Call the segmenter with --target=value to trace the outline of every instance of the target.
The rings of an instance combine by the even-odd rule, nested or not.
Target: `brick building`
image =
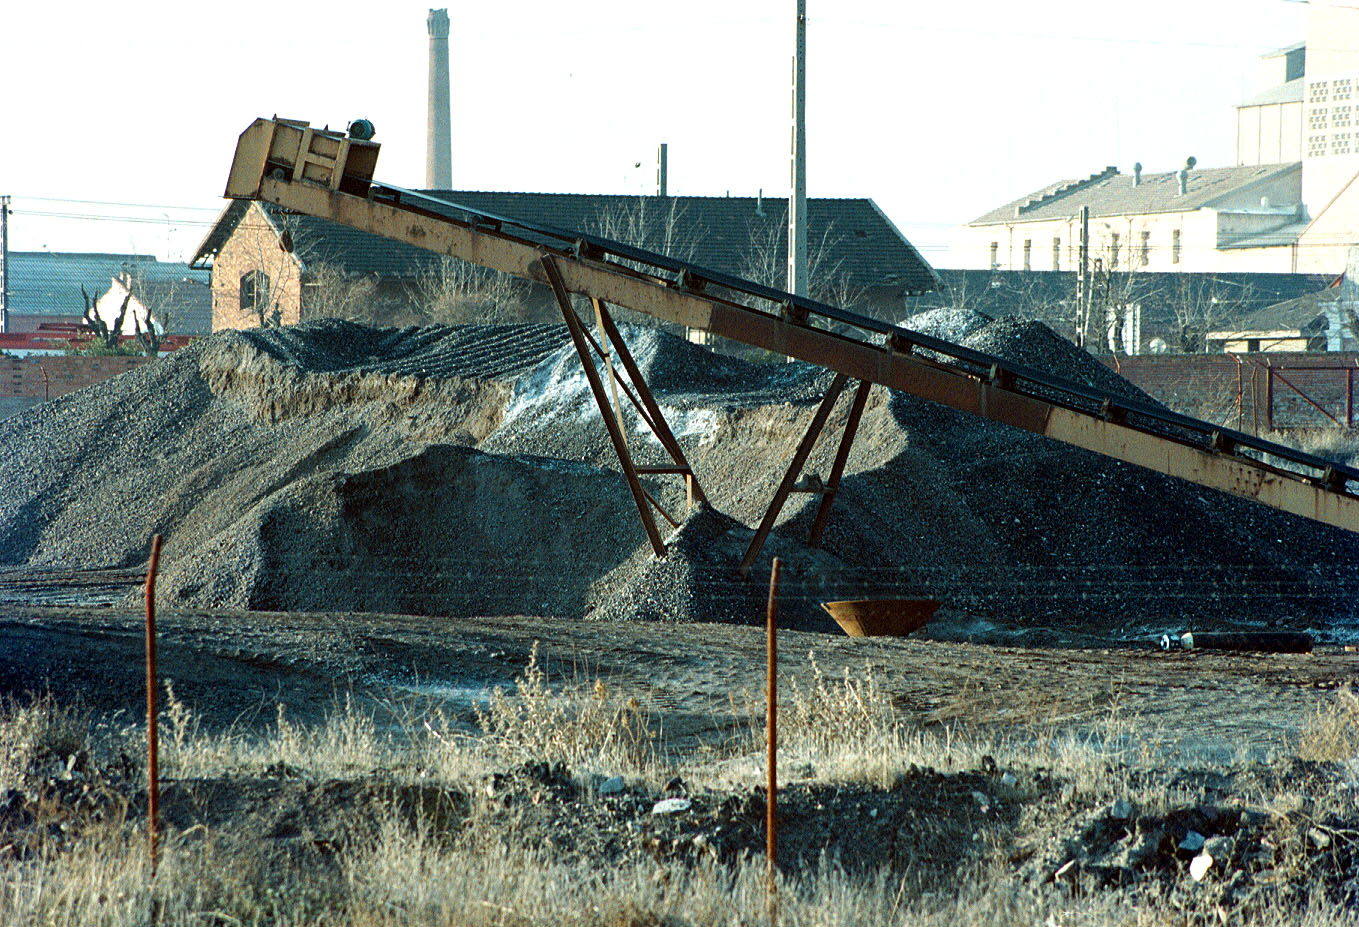
[[[313,217],[292,214],[266,203],[235,201],[227,207],[201,244],[193,266],[211,268],[213,329],[254,327],[263,324],[292,324],[313,316],[355,315],[390,324],[421,318],[422,277],[437,271],[444,261],[436,254]],[[433,191],[441,200],[539,225],[580,231],[637,245],[706,267],[782,287],[786,265],[786,201],[759,197],[678,197],[461,191]],[[907,298],[933,289],[938,284],[934,271],[871,199],[809,199],[809,237],[813,282],[822,284],[822,297],[895,319],[904,314]],[[550,318],[557,312],[549,293],[529,287],[522,302],[528,318]],[[347,305],[356,289],[363,294],[363,306]]]

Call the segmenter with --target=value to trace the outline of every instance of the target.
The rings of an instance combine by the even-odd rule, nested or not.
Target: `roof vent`
[[[1187,195],[1188,189],[1188,176],[1190,171],[1196,166],[1197,162],[1196,157],[1190,156],[1186,161],[1185,165],[1177,174],[1178,183],[1179,187],[1178,192],[1180,196]]]
[[[1074,181],[1061,185],[1045,193],[1036,196],[1024,203],[1015,206],[1015,214],[1016,218],[1027,212],[1074,192],[1119,174],[1118,167],[1110,165],[1106,167],[1103,171],[1095,173],[1082,180]]]
[[[1133,186],[1140,186],[1142,179],[1142,174],[1143,166],[1141,162],[1136,162],[1133,166]]]

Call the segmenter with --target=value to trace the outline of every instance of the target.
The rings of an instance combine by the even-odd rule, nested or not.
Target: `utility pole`
[[[668,196],[668,143],[660,143],[658,148],[657,171],[657,196],[662,197]]]
[[[9,295],[8,258],[8,218],[10,210],[10,195],[0,195],[0,334],[9,333]]]
[[[788,213],[788,257],[787,290],[795,295],[806,296],[808,288],[807,272],[805,110],[806,0],[796,0],[796,40],[793,70],[791,166],[791,190]]]
[[[1079,215],[1079,233],[1076,300],[1075,337],[1077,346],[1082,348],[1086,345],[1092,290],[1089,274],[1089,206],[1082,206]]]

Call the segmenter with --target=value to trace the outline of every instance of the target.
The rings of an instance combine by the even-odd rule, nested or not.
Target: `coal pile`
[[[787,561],[787,619],[804,627],[828,627],[820,601],[888,595],[940,599],[942,623],[1081,629],[1108,636],[1167,630],[1167,625],[1329,627],[1354,621],[1359,538],[881,388],[873,389],[820,550],[803,544],[819,496],[794,494],[749,581],[735,575],[738,561],[829,381],[827,371],[802,364],[756,363],[719,355],[653,328],[624,326],[624,335],[713,505],[687,514],[680,480],[650,477],[647,490],[680,522],[665,560],[653,559],[576,355],[559,327],[507,325],[384,329],[328,320],[281,330],[219,333],[156,363],[0,422],[0,564],[113,569],[141,564],[152,533],[166,534],[165,594],[182,605],[457,614],[543,614],[656,621],[758,621],[770,555]],[[937,310],[907,324],[1124,397],[1151,400],[1040,324],[990,320],[968,312]],[[804,472],[826,475],[850,401],[845,391]],[[632,452],[643,465],[670,461],[625,402]]]

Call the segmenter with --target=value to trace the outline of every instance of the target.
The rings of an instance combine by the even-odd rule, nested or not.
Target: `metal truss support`
[[[798,478],[838,399],[849,379],[847,375],[838,372],[825,394],[782,479],[738,568],[739,574],[744,577],[749,574],[750,569],[767,539],[788,497],[796,488]],[[842,439],[842,451],[847,456],[848,451]],[[814,491],[824,491],[819,484]]]
[[[856,390],[841,439],[840,445],[824,490],[809,536],[808,543],[814,547],[818,545],[827,522],[833,502],[837,493],[866,403],[872,385],[871,381],[861,380]]]
[[[641,477],[645,475],[676,474],[685,478],[687,500],[706,502],[706,498],[681,448],[603,301],[592,299],[600,339],[595,340],[575,311],[554,259],[546,254],[541,260],[544,273],[555,296],[603,419],[654,552],[659,557],[664,556],[666,548],[657,526],[652,507],[675,528],[680,525],[642,485]],[[619,393],[620,389],[675,462],[673,467],[638,467],[633,460],[628,444]],[[593,361],[596,354],[603,360],[609,379],[607,390]],[[614,356],[621,363],[632,385],[625,382],[613,365]]]

